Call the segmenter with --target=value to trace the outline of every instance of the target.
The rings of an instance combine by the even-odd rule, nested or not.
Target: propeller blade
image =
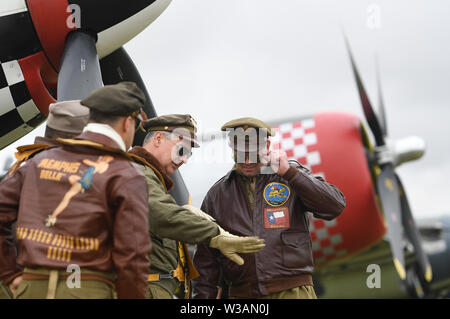
[[[118,83],[124,81],[130,81],[135,82],[144,93],[146,97],[146,103],[144,106],[144,110],[149,118],[157,116],[154,106],[144,83],[138,71],[133,62],[123,47],[117,50],[100,61],[101,71],[105,85]],[[189,204],[190,200],[189,193],[181,175],[178,169],[171,177],[174,182],[174,187],[170,193],[176,200],[177,204],[182,205]],[[144,131],[137,129],[133,145],[137,145],[141,146],[146,135]]]
[[[177,203],[178,205],[182,206],[188,204],[192,204],[189,192],[179,170],[176,170],[171,176],[171,177],[174,182],[174,186],[170,192],[170,193]]]
[[[397,180],[391,164],[386,164],[381,168],[381,172],[377,179],[377,187],[380,198],[382,208],[387,226],[387,232],[392,252],[394,264],[398,274],[402,280],[406,280],[405,261],[403,247],[403,231],[400,200]]]
[[[137,84],[138,87],[144,92],[146,100],[144,107],[144,111],[148,118],[157,116],[155,108],[139,72],[125,49],[121,47],[109,55],[103,58],[100,62],[100,66],[102,73],[103,81],[105,85],[114,84],[125,81],[131,81]],[[146,134],[143,130],[136,130],[136,133],[134,137],[133,145],[142,145]]]
[[[385,138],[387,135],[387,123],[385,109],[383,95],[382,91],[381,80],[379,70],[379,64],[377,56],[375,60],[376,66],[376,74],[378,91],[379,109],[380,124],[383,135]]]
[[[344,32],[344,37],[347,50],[350,60],[353,72],[357,86],[361,102],[365,116],[371,130],[374,135],[376,141],[376,145],[379,146],[385,145],[384,136],[380,124],[371,104],[368,96],[364,87],[360,76],[358,71],[351,51],[349,42]]]
[[[421,238],[413,218],[406,193],[404,188],[398,175],[395,175],[399,188],[400,201],[401,205],[402,217],[403,226],[405,230],[407,236],[411,242],[414,248],[419,267],[422,273],[424,279],[428,282],[432,282],[432,270],[431,265],[426,254],[423,249]]]
[[[57,95],[58,101],[62,101],[82,99],[89,95],[93,91],[103,86],[99,61],[96,48],[96,36],[83,31],[72,31],[67,37],[64,51],[58,76]]]

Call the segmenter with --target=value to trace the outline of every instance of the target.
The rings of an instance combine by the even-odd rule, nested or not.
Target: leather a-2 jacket
[[[221,271],[225,281],[229,286],[230,296],[239,297],[258,297],[303,285],[312,285],[313,260],[308,216],[307,212],[311,212],[317,218],[332,220],[341,214],[346,204],[344,195],[334,186],[325,182],[323,178],[313,176],[309,169],[294,161],[290,161],[291,166],[283,177],[276,174],[261,174],[257,176],[255,186],[254,208],[251,212],[241,176],[233,169],[211,187],[202,203],[202,210],[214,217],[219,225],[234,234],[242,236],[257,236],[265,240],[266,246],[261,252],[254,254],[241,254],[245,262],[241,267],[205,245],[199,245],[195,254],[194,263],[201,276],[195,280],[194,298],[216,298],[217,288]]]
[[[34,144],[25,145],[17,147],[17,151],[15,155],[17,161],[11,166],[7,173],[7,177],[8,176],[12,175],[15,171],[22,163],[31,158],[40,152],[47,149],[55,147],[61,146],[57,141],[49,138],[37,136],[35,139]]]
[[[102,134],[85,132],[74,139],[83,142],[82,146],[72,143],[40,152],[26,162],[0,184],[0,279],[6,278],[26,267],[32,268],[39,267],[54,269],[66,269],[69,264],[76,264],[85,269],[106,272],[113,272],[117,274],[116,287],[118,298],[145,298],[146,282],[150,262],[148,257],[151,250],[151,242],[149,235],[147,198],[148,194],[144,176],[112,139]],[[12,239],[11,225],[17,221],[16,235],[18,242],[18,255]]]

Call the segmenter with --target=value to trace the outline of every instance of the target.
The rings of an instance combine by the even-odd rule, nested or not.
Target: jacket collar
[[[160,164],[158,160],[144,148],[139,146],[134,146],[128,153],[135,155],[134,158],[139,162],[151,168],[155,173],[164,185],[167,191],[169,191],[173,188],[174,184],[172,179],[165,173]]]
[[[228,182],[231,178],[237,174],[239,173],[236,170],[236,166],[234,165],[230,171],[224,176],[224,181]]]
[[[235,176],[240,176],[245,179],[245,178],[249,178],[245,176],[240,174],[236,169],[236,165],[234,165],[230,171],[224,176],[224,181],[227,182],[231,180]],[[272,170],[270,173],[271,174],[275,174]],[[256,176],[258,176],[262,175],[261,173]],[[266,175],[267,173],[263,174]]]
[[[60,146],[60,145],[56,140],[45,137],[40,136],[36,136],[38,137],[35,137],[34,144],[39,144],[53,146]]]
[[[75,137],[73,138],[76,139],[83,140],[87,140],[101,144],[102,144],[109,147],[114,148],[121,150],[120,146],[111,138],[105,135],[100,133],[96,133],[88,131],[86,131]]]
[[[86,132],[91,132],[107,136],[109,138],[115,142],[122,151],[127,152],[126,147],[124,142],[121,136],[110,126],[106,124],[96,123],[88,123],[84,129],[83,128],[83,133]]]

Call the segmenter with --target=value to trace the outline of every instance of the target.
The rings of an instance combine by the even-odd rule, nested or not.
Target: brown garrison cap
[[[232,120],[224,124],[221,128],[222,131],[229,131],[230,145],[233,149],[243,152],[253,152],[261,149],[265,147],[267,143],[267,136],[274,136],[274,131],[270,125],[258,119],[250,117],[245,117]]]
[[[197,130],[197,125],[194,119],[188,114],[172,114],[168,115],[165,115],[152,118],[142,122],[142,127],[146,132],[155,131],[164,131],[171,132],[177,134],[181,138],[185,138],[191,142],[193,147],[198,147],[200,146],[197,140],[196,132]]]
[[[89,118],[89,110],[86,106],[81,105],[79,100],[72,101],[63,101],[55,103],[50,104],[49,109],[49,113],[46,125],[52,129],[60,131],[69,133],[80,134],[85,126],[88,122]]]
[[[93,92],[87,97],[81,101],[81,104],[89,108],[97,111],[103,113],[114,116],[127,116],[131,115],[135,112],[141,112],[146,100],[146,99],[144,94],[134,82],[121,82],[114,85],[107,85]]]

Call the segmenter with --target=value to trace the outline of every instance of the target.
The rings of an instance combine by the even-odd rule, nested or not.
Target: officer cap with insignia
[[[172,114],[168,115],[165,115],[152,118],[142,122],[141,126],[146,132],[157,131],[164,131],[173,133],[177,135],[181,139],[186,139],[191,142],[192,146],[196,148],[200,146],[197,140],[196,131],[197,133],[197,125],[194,119],[188,114]]]
[[[235,150],[241,152],[254,152],[263,149],[267,144],[268,137],[274,135],[274,131],[270,125],[258,119],[250,117],[245,117],[232,120],[224,124],[221,128],[222,131],[229,132],[230,146]]]
[[[88,122],[89,118],[89,110],[86,106],[81,105],[79,100],[74,100],[72,101],[63,101],[55,103],[50,104],[49,109],[49,114],[47,120],[46,126],[52,129],[63,132],[67,133],[76,134],[80,134]]]
[[[145,116],[142,109],[143,109],[146,99],[144,94],[134,82],[121,82],[114,85],[107,85],[93,92],[87,97],[81,101],[81,104],[92,110],[109,115],[114,116],[126,117],[127,116],[135,116],[141,120],[145,120]]]

